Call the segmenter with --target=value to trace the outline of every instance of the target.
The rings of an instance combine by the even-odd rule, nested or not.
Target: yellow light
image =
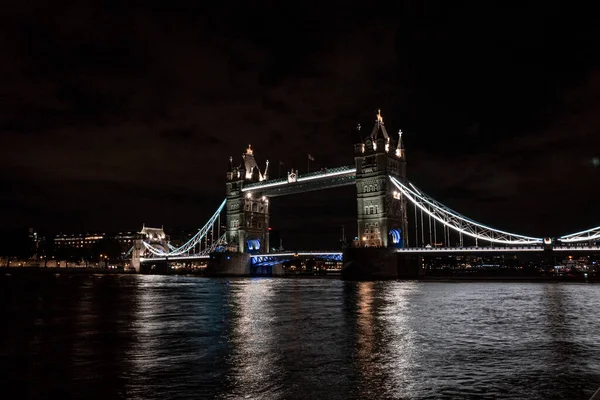
[[[366,241],[367,239],[364,235],[362,238],[363,241]]]
[[[246,197],[249,198],[251,198],[251,193],[248,193]]]

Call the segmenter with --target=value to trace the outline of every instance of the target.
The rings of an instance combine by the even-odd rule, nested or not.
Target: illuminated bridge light
[[[567,243],[588,242],[588,241],[600,239],[600,227],[597,227],[589,229],[583,231],[565,235],[557,239],[561,242]]]
[[[356,173],[356,167],[347,166],[345,167],[340,167],[331,169],[326,172],[320,172],[308,174],[301,176],[297,178],[296,182],[288,182],[287,179],[280,179],[266,183],[258,183],[250,184],[242,188],[243,192],[251,190],[257,190],[274,187],[287,185],[291,185],[298,183],[315,180],[322,179],[339,176],[347,175],[351,175]]]
[[[417,190],[415,186],[409,183],[413,190],[400,182],[394,177],[390,175],[389,179],[408,200],[434,219],[451,229],[457,232],[479,239],[494,243],[513,244],[542,244],[543,238],[536,238],[507,232],[484,225],[467,218],[438,202],[432,198]]]

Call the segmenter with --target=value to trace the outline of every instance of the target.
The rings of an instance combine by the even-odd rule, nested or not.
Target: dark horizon
[[[72,5],[12,4],[2,18],[0,43],[5,55],[2,67],[4,99],[0,119],[0,144],[5,151],[0,162],[0,216],[3,228],[29,227],[54,232],[139,230],[142,224],[173,230],[201,227],[225,196],[225,175],[230,155],[240,162],[242,152],[251,143],[260,166],[269,159],[272,178],[277,175],[279,160],[285,163],[281,173],[292,167],[305,172],[307,153],[315,157],[310,169],[353,164],[353,145],[359,141],[358,123],[363,137],[370,132],[379,108],[390,133],[404,132],[409,179],[434,198],[466,216],[499,229],[532,236],[558,236],[600,225],[599,195],[600,161],[600,59],[595,44],[599,29],[590,10],[555,2],[511,8],[487,4],[456,5],[439,2],[406,2],[392,8],[304,3],[290,12],[275,5],[205,5],[181,2],[160,9],[149,3],[131,5],[90,1]],[[332,243],[339,237],[340,224],[356,234],[355,203],[348,188],[319,192],[295,199],[273,199],[273,222],[299,247],[315,234]]]

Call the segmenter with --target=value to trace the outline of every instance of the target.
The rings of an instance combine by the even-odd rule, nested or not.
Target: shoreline
[[[413,279],[392,279],[395,280],[411,280],[421,282],[542,282],[546,283],[555,282],[580,283],[600,283],[600,276],[594,274],[588,277],[580,276],[559,276],[537,275],[522,276],[516,275],[487,275],[483,276],[472,275],[468,276],[462,275],[439,276],[433,275],[427,275]],[[208,278],[214,278],[205,275],[202,271],[181,271],[165,274],[138,274],[132,270],[96,268],[80,268],[34,267],[0,267],[0,276],[38,276],[59,275],[63,274],[68,275],[157,275],[180,276],[194,276]],[[337,273],[320,275],[318,274],[294,274],[270,277],[265,275],[264,278],[285,279],[341,279],[341,274]],[[218,279],[241,278],[245,277],[231,277],[223,276]],[[246,278],[263,278],[260,276],[250,276]]]

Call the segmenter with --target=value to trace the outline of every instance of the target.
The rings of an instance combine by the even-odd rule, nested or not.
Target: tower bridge
[[[389,135],[379,110],[370,134],[354,146],[354,164],[324,169],[304,174],[291,169],[285,178],[269,179],[269,160],[261,171],[250,144],[242,156],[241,162],[236,164],[231,156],[225,182],[226,197],[216,211],[198,232],[185,243],[177,247],[172,245],[162,230],[144,227],[139,234],[132,251],[132,264],[139,271],[142,264],[183,260],[207,260],[215,274],[248,274],[252,265],[276,265],[298,252],[270,254],[269,232],[270,200],[276,197],[351,185],[356,187],[358,237],[353,247],[341,252],[299,252],[316,257],[343,257],[344,267],[353,276],[395,277],[401,275],[400,270],[416,271],[421,256],[440,254],[496,254],[565,252],[594,253],[600,254],[600,227],[558,237],[539,238],[499,230],[470,219],[449,208],[426,194],[407,179],[407,160],[400,130],[396,138]],[[379,271],[375,276],[369,271]]]

